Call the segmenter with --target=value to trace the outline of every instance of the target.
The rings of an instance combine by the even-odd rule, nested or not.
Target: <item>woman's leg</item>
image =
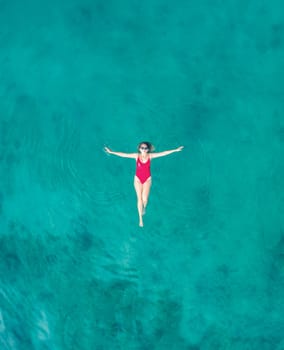
[[[150,190],[152,182],[151,177],[143,184],[142,192],[142,196],[143,208],[144,213],[145,213],[145,209],[147,205],[150,192]]]
[[[134,180],[134,186],[137,196],[137,206],[139,217],[139,226],[142,227],[143,227],[143,221],[142,217],[143,213],[143,209],[142,192],[143,186],[138,178],[135,175]]]

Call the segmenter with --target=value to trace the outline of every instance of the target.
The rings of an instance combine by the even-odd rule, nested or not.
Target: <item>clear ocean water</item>
[[[15,1],[0,0],[0,350],[284,350],[284,247],[283,196],[284,168],[283,160],[284,128],[284,6],[282,1],[231,0],[225,1],[196,0],[172,2],[159,0],[133,1],[71,0],[51,1]],[[137,144],[144,140],[152,141],[158,152],[185,145],[184,151],[152,161],[153,183],[143,229],[139,228],[133,179],[136,161],[108,155],[102,150],[105,145],[116,151],[135,152]]]

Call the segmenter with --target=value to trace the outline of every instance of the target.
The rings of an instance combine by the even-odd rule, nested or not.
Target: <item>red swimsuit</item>
[[[144,184],[148,179],[151,175],[150,170],[150,156],[148,159],[145,163],[142,162],[138,156],[137,160],[136,165],[136,175],[139,179],[142,184]]]

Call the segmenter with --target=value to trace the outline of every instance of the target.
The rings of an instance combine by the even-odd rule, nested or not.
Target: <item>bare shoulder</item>
[[[154,152],[149,154],[150,160],[151,160],[157,157],[157,153]]]
[[[131,153],[129,154],[130,158],[137,159],[138,157],[138,153]]]

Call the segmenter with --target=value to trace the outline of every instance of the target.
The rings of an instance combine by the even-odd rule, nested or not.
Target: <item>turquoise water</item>
[[[39,2],[29,1],[0,1],[0,300],[0,350],[102,350],[106,349],[171,350],[284,350],[284,258],[283,195],[284,89],[284,27],[282,1],[181,1],[176,3],[160,1],[53,1]],[[135,161],[107,155],[102,149],[106,145],[117,151],[135,152],[137,143],[143,140],[152,141],[159,152],[185,145],[182,152],[152,161],[153,183],[143,229],[139,228],[133,180]]]

